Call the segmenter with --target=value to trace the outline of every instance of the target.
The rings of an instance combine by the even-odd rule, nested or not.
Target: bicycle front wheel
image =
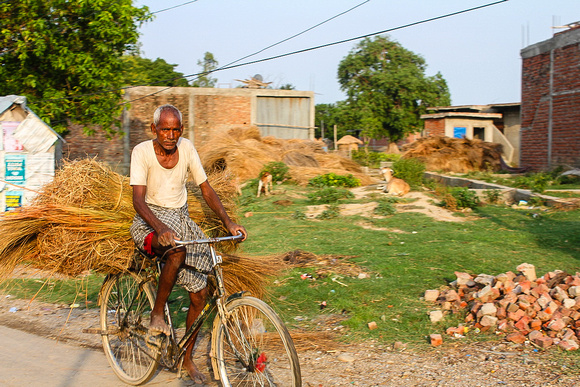
[[[244,297],[227,302],[226,308],[228,315],[227,321],[223,321],[216,315],[212,336],[213,363],[217,370],[221,382],[224,387],[235,386],[288,386],[297,387],[301,386],[301,375],[298,357],[294,345],[286,327],[276,313],[265,302],[253,297]]]
[[[150,315],[155,299],[155,294],[152,282],[145,280],[135,273],[124,273],[107,279],[102,288],[100,314],[103,348],[110,365],[118,377],[124,382],[131,385],[139,385],[148,382],[156,371],[160,355],[159,351],[148,349],[145,339],[148,330]]]

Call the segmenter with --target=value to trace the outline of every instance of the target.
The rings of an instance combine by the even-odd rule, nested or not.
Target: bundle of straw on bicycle
[[[9,278],[14,268],[20,265],[30,265],[50,272],[71,276],[77,276],[89,270],[105,274],[115,273],[126,270],[132,265],[134,246],[129,230],[135,212],[132,205],[132,192],[128,178],[112,171],[109,167],[91,158],[65,163],[62,169],[57,172],[53,181],[43,187],[31,204],[23,207],[19,211],[4,214],[0,219],[0,281]],[[227,289],[233,292],[239,287],[251,291],[257,296],[263,295],[263,282],[266,276],[274,273],[274,266],[256,258],[235,257],[223,263],[224,275],[232,279],[225,282],[236,285],[236,289]],[[190,216],[211,237],[228,235],[217,216],[199,200],[199,189],[191,188],[188,194]],[[221,199],[228,213],[236,214],[234,198],[235,189],[225,173],[209,173],[210,183]],[[233,253],[237,245],[218,246],[223,253]]]

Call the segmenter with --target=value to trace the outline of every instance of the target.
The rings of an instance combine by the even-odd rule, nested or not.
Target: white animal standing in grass
[[[261,197],[260,196],[262,189],[264,189],[264,192],[267,197],[272,189],[272,175],[266,171],[260,178],[258,182],[258,188],[257,197]]]
[[[408,183],[401,179],[393,177],[393,170],[390,168],[384,167],[381,168],[381,172],[384,177],[387,184],[384,190],[387,193],[392,195],[401,197],[405,195],[410,191],[410,187]]]

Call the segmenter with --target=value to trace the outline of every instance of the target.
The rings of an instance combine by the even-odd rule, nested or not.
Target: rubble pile
[[[424,300],[438,303],[442,310],[430,312],[432,322],[440,321],[443,317],[443,312],[456,312],[467,309],[466,326],[451,327],[446,330],[448,335],[459,337],[469,330],[468,326],[481,331],[494,331],[499,334],[505,334],[506,340],[517,343],[528,341],[541,348],[547,348],[556,345],[567,351],[578,349],[580,336],[580,273],[571,275],[559,270],[547,273],[541,277],[536,277],[535,266],[525,263],[517,266],[517,274],[510,271],[495,276],[483,274],[474,277],[467,273],[455,272],[457,279],[445,290],[426,290]]]

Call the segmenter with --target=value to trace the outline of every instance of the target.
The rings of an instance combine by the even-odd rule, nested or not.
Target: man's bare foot
[[[151,315],[151,319],[149,329],[149,334],[154,335],[164,334],[168,337],[171,333],[170,328],[164,320],[163,316],[158,317],[152,316]]]
[[[207,380],[205,375],[200,372],[194,363],[190,360],[184,359],[183,366],[186,369],[191,380],[197,384],[204,384]]]

